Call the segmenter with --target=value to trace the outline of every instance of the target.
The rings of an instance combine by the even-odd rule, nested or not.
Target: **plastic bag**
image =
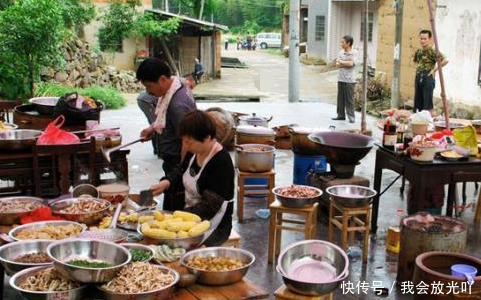
[[[460,127],[453,130],[454,139],[457,146],[465,148],[470,150],[469,151],[471,156],[478,156],[479,154],[478,150],[477,137],[476,131],[474,127],[472,126],[466,126],[464,127]]]
[[[39,138],[36,145],[50,145],[75,144],[80,142],[79,137],[74,134],[61,129],[60,129],[63,125],[65,121],[65,118],[62,114],[49,124],[43,133]]]

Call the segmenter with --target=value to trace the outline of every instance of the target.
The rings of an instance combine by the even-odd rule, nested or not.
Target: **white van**
[[[257,38],[256,44],[260,46],[262,49],[273,48],[280,48],[281,46],[281,34],[279,33],[259,33],[256,38]]]

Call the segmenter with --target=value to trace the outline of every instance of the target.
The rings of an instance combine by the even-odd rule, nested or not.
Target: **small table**
[[[451,217],[455,195],[455,187],[457,182],[470,182],[481,181],[481,159],[472,157],[464,161],[448,161],[436,158],[431,162],[421,162],[415,161],[406,156],[397,155],[394,151],[378,145],[376,153],[374,181],[374,188],[377,192],[373,202],[372,221],[371,223],[372,233],[376,233],[379,205],[379,200],[381,195],[382,169],[388,169],[396,172],[411,182],[415,182],[417,187],[415,191],[413,202],[422,201],[425,197],[425,188],[431,186],[449,184],[448,200],[447,205],[447,215]]]
[[[284,285],[283,285],[277,289],[274,293],[275,297],[276,300],[333,300],[333,293],[326,294],[321,296],[309,296],[297,294],[291,291]]]
[[[222,286],[210,286],[195,284],[189,287],[178,289],[174,292],[174,296],[169,300],[246,300],[263,299],[268,298],[269,294],[264,290],[255,284],[248,280],[245,279],[233,284]]]

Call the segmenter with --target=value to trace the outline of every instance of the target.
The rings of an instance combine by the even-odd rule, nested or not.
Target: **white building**
[[[449,63],[443,70],[444,71],[446,87],[446,94],[449,100],[473,106],[481,106],[481,1],[477,0],[437,0],[436,22],[440,51],[447,56]],[[436,85],[435,95],[440,95],[440,84]]]
[[[363,47],[362,33],[364,29],[363,18],[363,0],[305,0],[301,3],[307,5],[308,9],[308,20],[307,55],[310,57],[321,58],[327,61],[331,61],[335,59],[340,49],[340,41],[344,35],[351,35],[354,40],[354,48],[358,49],[361,56]],[[376,62],[377,42],[378,4],[374,1],[370,1],[369,6],[368,31],[368,59],[369,65],[374,66]]]

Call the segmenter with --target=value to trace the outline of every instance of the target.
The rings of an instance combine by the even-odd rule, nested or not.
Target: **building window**
[[[374,18],[374,14],[371,12],[369,12],[368,15],[368,41],[371,42],[372,42],[373,38],[373,32]],[[364,37],[364,30],[365,26],[364,21],[364,17],[362,14],[361,29],[361,33],[360,40],[363,41]]]
[[[123,44],[122,39],[119,39],[117,43],[117,44],[111,46],[103,43],[99,43],[100,50],[102,51],[115,50],[115,52],[123,52]]]
[[[316,41],[324,41],[325,39],[325,16],[316,16],[315,38]]]

